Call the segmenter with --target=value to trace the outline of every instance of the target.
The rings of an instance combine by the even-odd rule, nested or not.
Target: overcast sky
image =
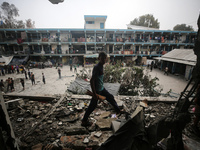
[[[152,14],[160,23],[160,30],[166,30],[170,29],[172,30],[175,25],[185,23],[185,24],[193,26],[194,29],[197,30],[197,20],[199,15],[200,7],[200,0],[64,0],[64,2],[57,4],[53,4],[48,0],[0,0],[1,4],[5,1],[16,6],[19,10],[20,17],[17,19],[21,20],[32,19],[35,23],[35,28],[84,28],[84,15],[107,15],[107,18],[105,26],[106,29],[125,29],[127,28],[126,24],[142,15],[148,14]]]

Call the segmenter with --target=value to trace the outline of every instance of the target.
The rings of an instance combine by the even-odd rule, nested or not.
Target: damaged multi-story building
[[[110,55],[110,59],[114,61],[119,60],[125,61],[132,60],[136,61],[136,64],[140,64],[146,59],[150,59],[153,57],[159,57],[168,52],[174,49],[192,49],[194,46],[194,39],[196,38],[197,32],[195,31],[182,31],[160,30],[153,28],[145,28],[128,25],[126,26],[130,29],[105,29],[106,24],[107,16],[90,15],[84,15],[84,28],[80,29],[70,28],[45,28],[23,29],[0,29],[0,43],[1,49],[0,51],[1,55],[10,55],[22,58],[29,55],[31,60],[35,61],[39,61],[40,56],[44,56],[48,59],[54,62],[59,62],[63,64],[69,64],[71,58],[76,57],[79,59],[79,63],[82,64],[86,63],[87,61],[84,57],[85,55],[94,54],[100,51],[104,51]]]

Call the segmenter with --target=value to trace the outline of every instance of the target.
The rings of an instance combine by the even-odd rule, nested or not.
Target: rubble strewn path
[[[110,137],[113,133],[117,131],[120,126],[120,121],[124,123],[127,118],[127,114],[123,114],[119,116],[116,115],[112,107],[108,104],[99,103],[94,112],[90,115],[90,119],[93,123],[92,127],[87,128],[81,127],[81,120],[88,105],[91,97],[86,95],[71,95],[66,91],[71,82],[75,80],[76,73],[70,71],[69,66],[64,66],[62,69],[62,76],[60,80],[56,68],[34,69],[36,68],[30,70],[35,73],[36,80],[36,85],[32,85],[30,80],[25,80],[25,89],[23,92],[21,85],[17,80],[25,75],[21,74],[13,74],[0,77],[5,80],[8,76],[12,77],[16,80],[15,85],[15,91],[6,93],[8,95],[41,96],[54,97],[53,100],[43,101],[35,99],[34,102],[27,97],[18,99],[14,102],[8,104],[8,111],[16,137],[20,139],[20,143],[19,144],[22,149],[36,149],[36,147],[46,147],[50,148],[52,147],[67,148],[67,150],[92,148],[92,150],[96,149]],[[115,96],[117,103],[129,113],[132,114],[137,106],[140,105],[140,101],[147,99],[149,102],[148,107],[144,108],[144,115],[146,123],[145,126],[147,127],[160,118],[169,115],[171,115],[175,107],[176,98],[162,97],[157,98],[153,97]],[[159,82],[167,92],[169,88],[173,88],[174,92],[181,93],[187,83],[184,79],[177,79],[177,77],[169,76],[165,77],[161,71],[155,69],[149,73],[160,78]],[[43,84],[42,79],[42,72],[45,74],[46,84]],[[7,97],[4,101],[15,100],[15,98]],[[81,67],[77,68],[78,72],[83,68]]]

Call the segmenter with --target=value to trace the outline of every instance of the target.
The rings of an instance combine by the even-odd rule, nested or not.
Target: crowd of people
[[[6,66],[1,66],[1,71],[0,76],[5,76],[7,73],[9,75],[14,74],[24,74],[24,78],[20,78],[20,79],[19,83],[20,82],[22,86],[22,90],[25,90],[25,80],[31,80],[32,85],[36,84],[35,83],[35,77],[34,73],[29,70],[31,69],[26,69],[25,66],[21,65],[8,65]],[[0,84],[0,91],[7,92],[11,92],[15,91],[15,86],[13,78],[9,77],[4,81],[5,80],[1,79]],[[42,80],[45,85],[45,77],[43,72],[42,74]]]

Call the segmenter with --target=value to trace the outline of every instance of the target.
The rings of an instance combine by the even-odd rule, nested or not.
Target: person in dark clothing
[[[103,66],[105,63],[107,58],[107,54],[104,52],[100,52],[99,55],[98,60],[99,58],[99,62],[98,64],[94,66],[92,74],[92,79],[91,77],[90,83],[93,94],[93,96],[91,100],[87,110],[86,111],[82,120],[81,126],[90,126],[91,124],[88,120],[89,115],[93,112],[97,105],[99,97],[95,94],[98,94],[106,97],[106,99],[114,108],[117,113],[120,113],[121,111],[118,106],[115,100],[113,95],[111,94],[104,88],[103,83]]]
[[[33,73],[31,73],[31,79],[32,85],[35,84],[35,78]]]
[[[12,92],[15,91],[14,85],[14,81],[11,77],[11,90]]]
[[[31,78],[31,73],[29,69],[28,68],[28,74],[30,80]]]
[[[2,79],[1,78],[0,87],[0,91],[3,91],[4,89],[4,84]]]
[[[45,77],[43,72],[42,74],[42,80],[45,85]]]
[[[11,80],[9,76],[7,80],[6,79],[7,83],[7,93],[9,90],[10,87],[11,89]]]
[[[70,64],[70,71],[72,71],[72,64]]]
[[[168,67],[166,67],[164,72],[164,76],[166,73],[168,77]]]
[[[16,69],[18,74],[19,74],[19,67],[20,66],[16,65]]]
[[[61,69],[59,67],[58,70],[59,77],[61,80]]]
[[[27,75],[27,71],[25,69],[24,71],[26,80],[27,79],[28,79]]]
[[[77,72],[77,68],[75,63],[74,68],[74,72]]]
[[[2,66],[1,71],[2,75],[5,76],[4,68]]]
[[[22,78],[21,77],[20,81],[24,91],[25,88],[24,85],[24,79]]]
[[[151,62],[151,67],[150,68],[152,72],[154,65],[154,61]]]

